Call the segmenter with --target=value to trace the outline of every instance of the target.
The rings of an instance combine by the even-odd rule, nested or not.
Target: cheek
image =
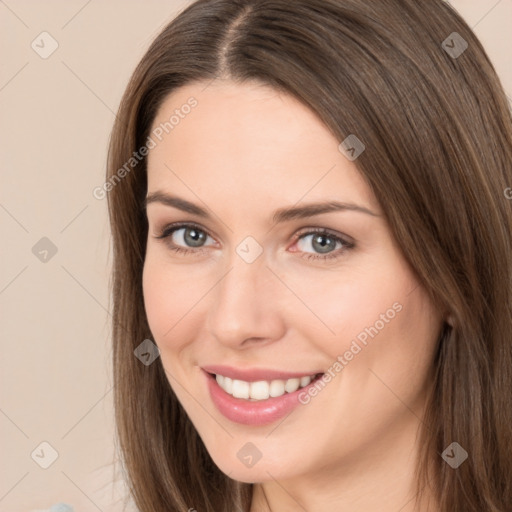
[[[403,280],[400,286],[388,287],[381,292],[368,296],[366,309],[363,302],[353,304],[354,309],[352,315],[347,311],[346,335],[340,337],[336,354],[332,353],[333,359],[341,355],[343,359],[343,370],[345,391],[350,390],[365,396],[372,410],[381,412],[385,417],[395,405],[402,402],[412,405],[421,397],[428,379],[442,323],[441,318],[422,287],[413,281]]]
[[[198,333],[203,324],[204,316],[208,310],[208,300],[207,293],[215,283],[212,276],[207,274],[204,270],[199,273],[190,272],[190,268],[175,263],[170,264],[168,259],[160,252],[149,246],[144,265],[142,279],[143,294],[145,310],[149,326],[155,342],[161,351],[163,362],[168,361],[171,354],[175,355],[183,348],[199,337]]]
[[[161,344],[166,339],[173,337],[180,320],[185,314],[185,306],[191,302],[189,295],[193,294],[192,287],[183,286],[183,278],[179,272],[166,270],[165,264],[149,252],[145,260],[142,279],[145,310],[149,326],[157,344]]]
[[[348,373],[363,386],[367,386],[371,376],[367,370],[372,367],[390,382],[395,382],[400,388],[407,387],[414,380],[424,378],[429,367],[441,325],[440,318],[426,294],[407,267],[399,264],[400,260],[396,259],[387,266],[365,266],[364,271],[356,269],[346,273],[331,272],[328,276],[307,280],[303,276],[297,277],[295,285],[297,292],[310,311],[305,308],[296,309],[293,323],[301,329],[306,338],[334,364],[342,356],[342,366],[336,366],[338,372],[350,365]]]
[[[142,280],[144,303],[146,314],[151,331],[157,342],[162,332],[164,332],[164,327],[165,318],[164,311],[168,310],[169,302],[172,301],[170,294],[165,293],[166,288],[165,283],[160,274],[155,267],[150,256],[147,256],[144,264]]]
[[[403,272],[383,272],[382,267],[374,269],[368,266],[364,268],[339,269],[316,274],[309,277],[305,273],[287,276],[287,284],[301,300],[295,299],[294,307],[288,310],[293,316],[289,321],[304,332],[306,336],[333,359],[350,348],[351,342],[355,339],[360,341],[361,346],[374,335],[390,330],[391,323],[398,324],[397,319],[402,313],[408,294],[414,285],[409,275]]]

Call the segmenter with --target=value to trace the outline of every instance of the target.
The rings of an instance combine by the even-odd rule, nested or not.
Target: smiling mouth
[[[308,385],[322,377],[324,374],[320,373],[287,379],[286,380],[280,379],[253,381],[251,382],[232,378],[219,374],[209,373],[216,381],[220,388],[233,397],[250,401],[260,401],[280,397],[286,394],[292,393]]]

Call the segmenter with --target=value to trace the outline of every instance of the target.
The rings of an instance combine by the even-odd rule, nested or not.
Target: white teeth
[[[304,377],[303,376],[300,380],[300,387],[304,387],[311,383],[312,377],[308,376]]]
[[[261,400],[269,398],[269,383],[265,381],[258,381],[250,383],[250,396],[252,399]]]
[[[291,393],[295,391],[299,388],[300,383],[300,379],[298,378],[288,379],[285,385],[285,388],[286,392]]]
[[[237,398],[253,400],[265,400],[271,397],[279,397],[287,393],[291,393],[300,388],[308,386],[315,376],[307,376],[285,380],[261,381],[249,382],[233,379],[220,375],[216,375],[215,378],[220,387],[229,394]]]
[[[248,399],[249,397],[250,384],[248,382],[234,379],[236,380],[233,380],[232,389],[232,393],[234,397]]]
[[[271,397],[278,397],[284,394],[285,392],[285,381],[281,380],[273,380],[275,381],[271,381],[270,386],[270,393],[269,393]]]
[[[232,394],[233,394],[233,381],[232,379],[228,377],[224,377],[224,381],[223,386],[221,386],[227,393]]]

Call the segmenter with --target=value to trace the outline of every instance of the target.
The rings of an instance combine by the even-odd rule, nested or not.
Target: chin
[[[271,459],[266,459],[262,456],[261,458],[252,460],[245,455],[251,452],[251,443],[249,441],[245,443],[239,443],[242,448],[234,450],[233,457],[226,457],[226,451],[218,454],[210,454],[216,466],[226,475],[234,480],[246,483],[257,483],[279,479],[285,479],[294,476],[293,468],[287,467],[293,463],[280,459],[276,460],[276,452]],[[299,466],[303,469],[303,461],[301,461]]]

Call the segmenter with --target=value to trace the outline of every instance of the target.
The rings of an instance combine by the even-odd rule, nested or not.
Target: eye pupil
[[[206,237],[205,233],[195,228],[185,228],[185,232],[184,239],[187,244],[193,247],[197,247],[201,246],[202,242],[204,242],[205,237]],[[186,235],[190,234],[190,236]]]
[[[319,249],[319,252],[330,252],[330,249],[335,249],[336,242],[330,237],[323,234],[318,234],[313,237],[312,243],[315,248],[315,250]],[[317,247],[314,246],[317,245]]]

